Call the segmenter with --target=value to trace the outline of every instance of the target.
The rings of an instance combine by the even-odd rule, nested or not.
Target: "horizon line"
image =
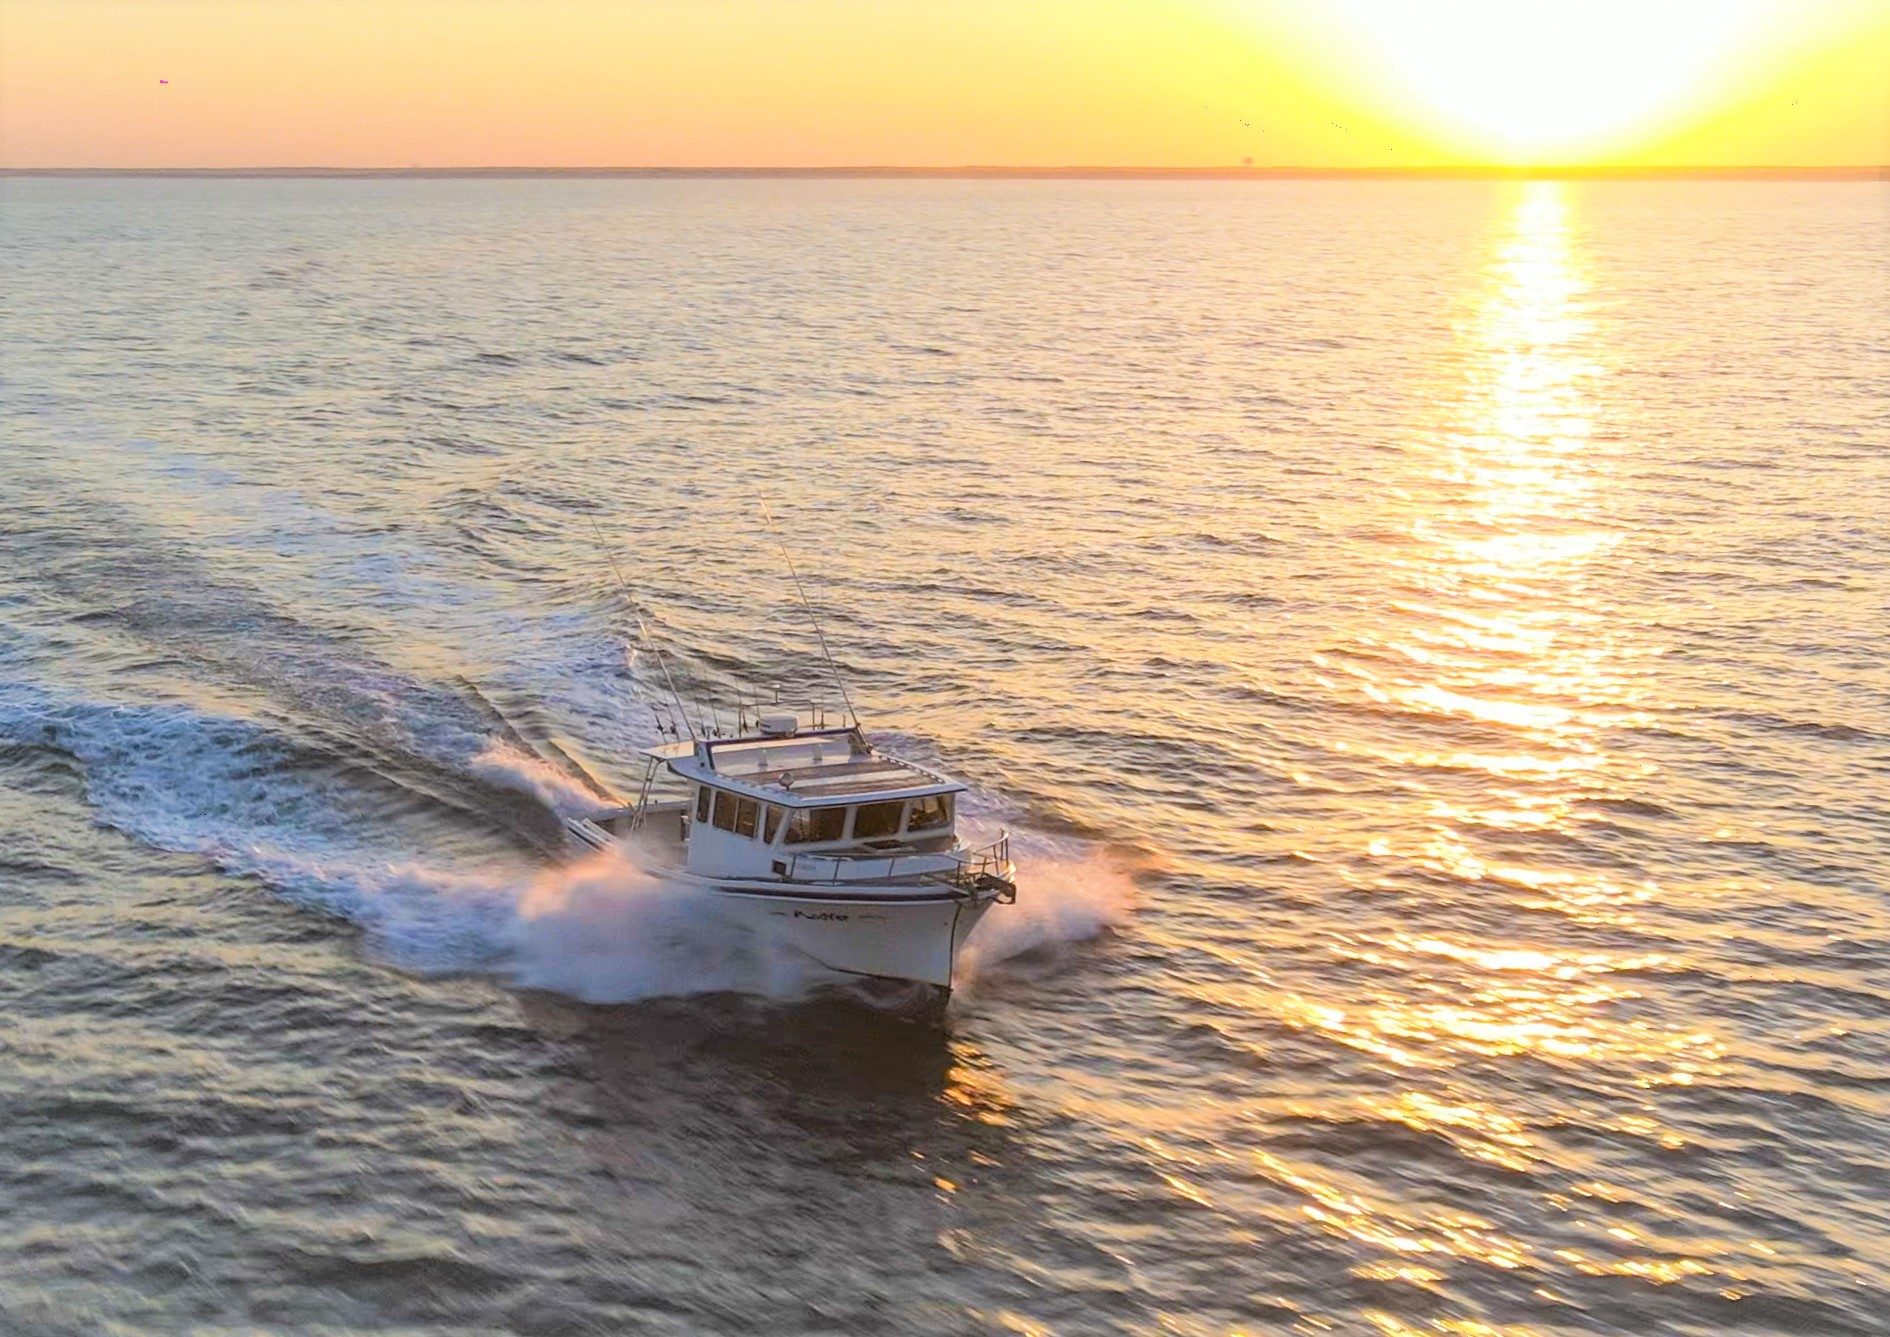
[[[295,165],[228,167],[0,167],[0,177],[347,178],[585,179],[634,178],[931,179],[1359,180],[1382,179],[1498,180],[1505,179],[1890,181],[1890,164],[1773,165],[1486,165],[1370,166],[1252,165],[1204,166],[1006,165],[911,166],[865,164],[829,166],[530,166],[370,167]]]

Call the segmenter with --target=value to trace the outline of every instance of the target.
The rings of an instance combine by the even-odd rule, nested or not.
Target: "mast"
[[[822,626],[808,598],[791,555],[777,528],[766,501],[761,503],[761,510],[768,527],[780,550],[789,571],[803,607],[814,629],[822,655],[839,691],[854,728],[862,728],[861,721],[853,705],[845,682],[831,654]]]
[[[592,526],[619,588],[632,612],[638,628],[640,638],[654,653],[675,705],[676,711],[693,742],[698,740],[697,728],[691,723],[684,703],[660,646],[650,637],[646,623],[595,517],[590,517]]]

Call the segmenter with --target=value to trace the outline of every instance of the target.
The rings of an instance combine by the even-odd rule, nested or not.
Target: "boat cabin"
[[[641,843],[665,852],[693,873],[716,877],[825,882],[925,876],[956,867],[955,799],[965,786],[922,766],[877,752],[857,727],[800,731],[791,717],[765,717],[760,734],[735,738],[681,741],[648,749],[649,770],[638,806],[620,818]]]

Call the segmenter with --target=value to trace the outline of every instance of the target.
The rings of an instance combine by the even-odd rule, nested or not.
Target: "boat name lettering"
[[[831,911],[809,912],[795,909],[792,916],[796,919],[825,921],[846,922],[849,918],[848,914]]]

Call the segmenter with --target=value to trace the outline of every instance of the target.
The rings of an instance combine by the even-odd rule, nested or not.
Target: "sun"
[[[1764,0],[1331,0],[1325,15],[1347,49],[1345,56],[1372,80],[1367,92],[1392,117],[1460,152],[1506,162],[1577,161],[1628,150],[1701,109],[1729,67],[1729,54],[1761,36]]]

